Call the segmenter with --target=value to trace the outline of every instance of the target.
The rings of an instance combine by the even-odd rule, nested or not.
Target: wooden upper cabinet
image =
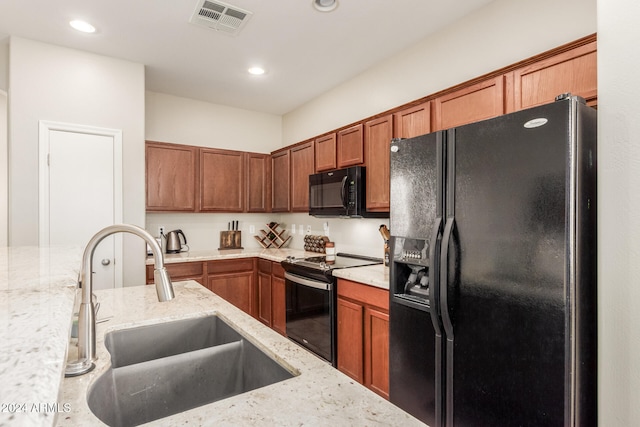
[[[194,147],[152,142],[147,142],[145,150],[146,178],[146,211],[196,211],[195,195],[197,186],[198,166],[198,150]]]
[[[291,211],[296,212],[309,212],[309,175],[314,173],[315,156],[314,155],[314,142],[310,141],[303,144],[297,145],[291,148]]]
[[[254,153],[245,153],[245,160],[246,170],[245,208],[246,212],[270,212],[271,208],[271,159],[268,154]]]
[[[366,208],[370,211],[389,211],[390,201],[389,195],[390,177],[390,144],[393,133],[393,115],[389,115],[365,122],[365,139],[366,157],[367,161],[366,165]]]
[[[272,212],[288,212],[291,210],[290,201],[290,150],[287,149],[272,153],[271,157],[272,161],[272,169],[271,173],[272,177]]]
[[[244,208],[244,159],[243,152],[226,150],[208,149],[202,148],[200,152],[200,190],[199,207],[200,211],[211,211],[242,212]]]
[[[478,121],[495,117],[505,113],[504,77],[502,75],[463,88],[451,93],[439,97],[434,100],[435,116],[435,125],[433,130],[442,130]]]
[[[431,102],[424,102],[424,103],[405,109],[394,114],[394,138],[410,138],[426,134],[431,132]]]
[[[513,71],[514,101],[515,110],[524,109],[554,101],[555,97],[560,94],[569,92],[574,95],[578,95],[586,99],[588,105],[597,105],[597,61],[596,40],[586,44],[553,56],[517,70]]]
[[[337,164],[338,168],[342,168],[350,166],[363,164],[365,160],[364,157],[363,130],[363,124],[361,123],[354,126],[339,131],[337,135]]]
[[[332,133],[315,139],[315,168],[316,172],[320,172],[328,170],[336,169],[337,165],[336,158],[336,133]]]

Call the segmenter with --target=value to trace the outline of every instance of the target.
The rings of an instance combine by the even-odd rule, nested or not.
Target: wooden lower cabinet
[[[286,304],[284,270],[279,262],[273,262],[272,267],[271,286],[272,290],[271,299],[271,306],[272,322],[271,327],[276,331],[285,336],[286,336]]]
[[[196,261],[165,264],[172,281],[194,280],[206,287],[219,296],[259,320],[279,333],[286,336],[286,307],[284,270],[279,262],[271,261],[258,258],[243,258],[234,260]],[[154,265],[146,265],[146,284],[154,284]]]
[[[207,269],[208,275],[207,288],[222,298],[254,317],[258,317],[256,267],[255,269],[256,258],[245,258],[247,259],[229,260],[220,260],[207,262]]]
[[[388,313],[389,307],[388,292],[389,291],[339,278],[337,286],[337,366],[339,370],[383,397],[389,399],[389,322]]]
[[[164,264],[170,277],[173,282],[188,280],[194,280],[204,286],[206,282],[206,262],[184,262],[180,263],[174,263]],[[154,284],[154,265],[146,265],[146,284]]]

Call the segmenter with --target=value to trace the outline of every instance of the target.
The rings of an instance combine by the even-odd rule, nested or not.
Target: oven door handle
[[[289,280],[295,283],[310,287],[317,289],[324,290],[328,291],[331,290],[331,284],[314,280],[313,280],[296,275],[286,272],[285,273],[284,277]]]

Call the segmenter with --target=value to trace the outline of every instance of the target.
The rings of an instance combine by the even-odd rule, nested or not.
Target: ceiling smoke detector
[[[254,13],[216,0],[199,0],[192,16],[189,22],[193,24],[206,27],[214,30],[233,35],[237,35],[249,19]]]

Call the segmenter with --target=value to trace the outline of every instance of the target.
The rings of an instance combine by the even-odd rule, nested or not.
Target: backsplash
[[[335,243],[336,251],[383,258],[383,240],[378,230],[381,224],[389,225],[389,219],[354,219],[332,218],[316,218],[304,213],[288,214],[278,214],[186,213],[146,213],[146,230],[154,236],[158,236],[158,227],[163,226],[166,232],[180,228],[184,233],[190,250],[211,250],[218,249],[220,242],[220,232],[227,230],[230,221],[239,221],[239,229],[242,233],[242,246],[247,249],[261,247],[253,235],[257,235],[260,229],[266,229],[266,224],[273,221],[281,223],[287,234],[293,237],[285,247],[296,249],[304,249],[304,234],[326,235]],[[250,233],[252,225],[255,233]],[[328,232],[325,231],[325,223],[328,227]],[[295,233],[291,232],[295,226]]]

